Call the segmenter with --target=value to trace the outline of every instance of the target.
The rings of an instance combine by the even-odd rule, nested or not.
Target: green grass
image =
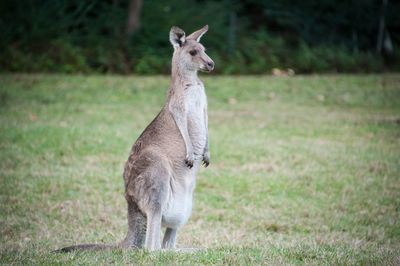
[[[0,82],[0,264],[86,264],[90,265],[127,264],[314,264],[399,265],[400,259],[400,74],[359,76],[345,75],[282,77],[204,77],[209,103],[211,166],[199,172],[192,218],[178,233],[178,247],[203,247],[204,251],[192,254],[150,253],[143,251],[115,251],[60,254],[48,253],[53,249],[77,243],[114,243],[122,239],[126,232],[126,206],[123,194],[122,169],[132,144],[160,109],[165,99],[168,78],[159,76],[143,77],[45,75],[0,75]]]

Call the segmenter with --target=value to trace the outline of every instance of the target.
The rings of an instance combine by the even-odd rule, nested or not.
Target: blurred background
[[[400,0],[264,0],[223,1],[187,0],[0,0],[0,265],[202,265],[400,265]],[[116,250],[83,254],[55,254],[48,251],[69,245],[83,243],[116,243],[126,235],[126,210],[122,172],[133,143],[164,105],[173,49],[169,41],[169,29],[175,24],[189,33],[209,23],[209,32],[201,39],[216,64],[215,72],[201,76],[208,94],[211,165],[207,169],[201,168],[197,180],[193,211],[190,220],[178,233],[178,247],[207,247],[207,252],[177,253],[120,252]]]
[[[400,70],[400,54],[399,50],[400,36],[400,2],[387,0],[356,0],[352,1],[320,0],[244,0],[240,1],[230,0],[221,1],[191,0],[186,1],[174,0],[154,0],[150,1],[136,0],[3,0],[0,4],[0,52],[1,72],[46,72],[79,73],[164,74],[169,73],[172,50],[168,40],[169,29],[173,24],[182,27],[188,34],[206,24],[210,24],[210,31],[202,40],[217,65],[216,74],[262,74],[291,69],[297,73],[354,72],[383,72]]]

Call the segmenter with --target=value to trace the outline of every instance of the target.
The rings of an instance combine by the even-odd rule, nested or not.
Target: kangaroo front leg
[[[204,110],[204,118],[206,133],[206,143],[203,154],[203,164],[206,168],[210,163],[210,157],[209,146],[208,129],[208,123],[207,106]]]
[[[177,229],[171,228],[167,228],[165,232],[164,238],[163,239],[162,248],[165,249],[174,249],[175,247],[176,237]]]
[[[146,218],[140,210],[135,202],[133,202],[131,198],[127,198],[128,208],[128,232],[126,238],[119,244],[123,248],[131,248],[133,247],[138,248],[142,248],[145,242],[146,230]]]
[[[187,115],[184,106],[179,104],[171,104],[170,106],[170,110],[178,128],[183,138],[185,144],[186,152],[186,156],[185,161],[186,165],[190,168],[192,168],[194,163],[194,156],[192,143],[189,136],[187,124]]]
[[[147,216],[147,230],[146,235],[145,246],[148,250],[152,251],[161,249],[160,237],[161,223],[161,211],[156,211],[158,212],[149,213]]]
[[[208,167],[210,163],[210,154],[208,144],[208,135],[207,137],[207,145],[205,149],[204,150],[203,157],[202,159],[204,167]]]

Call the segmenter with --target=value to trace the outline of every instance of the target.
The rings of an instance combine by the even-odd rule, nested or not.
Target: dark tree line
[[[222,1],[190,0],[186,1],[136,0],[2,0],[0,4],[0,62],[2,71],[91,72],[134,73],[168,73],[172,49],[168,41],[168,33],[171,25],[178,25],[190,32],[206,24],[210,25],[210,31],[203,41],[217,64],[217,70],[221,73],[269,73],[272,68],[291,68],[298,72],[354,72],[391,71],[399,69],[400,19],[400,3],[392,0],[359,0],[353,1],[335,0],[263,0],[226,0]]]

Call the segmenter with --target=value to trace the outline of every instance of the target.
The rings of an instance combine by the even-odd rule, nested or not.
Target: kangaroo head
[[[170,41],[174,48],[173,64],[179,64],[180,67],[186,70],[193,71],[197,71],[199,70],[207,72],[211,72],[214,68],[214,63],[212,59],[205,53],[205,49],[203,45],[199,42],[202,36],[206,33],[208,29],[208,24],[202,28],[194,32],[186,37],[185,32],[181,29],[175,26],[171,28],[170,33]]]

